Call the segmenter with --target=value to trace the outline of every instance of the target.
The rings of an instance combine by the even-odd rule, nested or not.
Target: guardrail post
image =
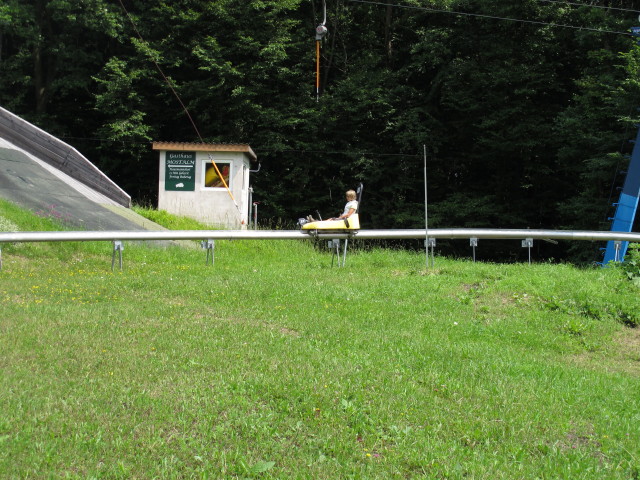
[[[334,263],[334,258],[337,258],[337,266],[339,267],[344,266],[344,260],[341,266],[341,260],[340,247],[341,243],[340,239],[330,239],[327,244],[328,248],[332,250],[332,268]],[[346,255],[346,245],[345,247],[345,257]]]
[[[533,238],[527,238],[524,240],[522,240],[522,247],[524,248],[528,248],[528,263],[531,264],[531,249],[533,245]]]
[[[343,259],[342,264],[343,268],[346,264],[346,261],[347,251],[349,239],[348,238],[346,239],[345,240],[343,254]]]
[[[614,241],[615,256],[614,261],[616,262],[620,262],[620,254],[622,243],[622,241]]]
[[[211,256],[211,264],[213,267],[214,261],[214,254],[215,242],[213,239],[209,239],[201,242],[201,247],[206,250],[206,265],[210,264],[209,263],[209,256]]]
[[[114,239],[113,244],[112,261],[111,270],[114,271],[115,260],[116,252],[118,252],[119,256],[119,266],[121,272],[123,268],[123,263],[122,252],[124,249],[123,243],[121,241],[115,240]]]
[[[436,238],[432,237],[429,237],[428,240],[425,240],[425,246],[428,252],[429,247],[431,250],[430,255],[431,253],[431,259],[432,265],[430,266],[434,267],[435,266],[435,262],[434,249],[436,245]]]
[[[0,272],[2,269],[2,249],[0,245]]]
[[[473,237],[471,238],[470,239],[470,245],[473,249],[473,262],[477,261],[476,260],[476,248],[478,245],[478,239],[477,237]]]

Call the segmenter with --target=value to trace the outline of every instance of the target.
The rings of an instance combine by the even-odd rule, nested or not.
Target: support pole
[[[316,27],[316,34],[315,38],[316,42],[316,100],[318,103],[320,94],[320,56],[321,42],[325,35],[327,34],[328,30],[326,26],[327,17],[326,12],[326,0],[323,0],[323,22]]]
[[[436,238],[431,237],[426,243],[431,250],[431,266],[435,268],[435,258],[434,249],[436,245]]]
[[[425,209],[425,230],[426,268],[428,271],[429,267],[429,243],[428,220],[428,207],[427,172],[427,157],[426,144],[423,144],[424,160],[424,187]]]
[[[477,237],[474,237],[470,238],[470,246],[472,247],[473,251],[473,262],[477,261],[476,260],[476,248],[478,244],[478,239]]]
[[[343,258],[342,265],[344,267],[346,263],[347,250],[348,244],[349,238],[345,239],[343,254]]]
[[[254,230],[256,230],[258,229],[257,225],[258,211],[258,204],[261,202],[253,202],[253,220]]]
[[[320,48],[321,42],[320,40],[316,40],[316,99],[317,103],[319,101],[320,91]]]
[[[529,266],[531,263],[531,249],[533,245],[533,238],[526,238],[526,239],[522,241],[522,247],[528,249],[528,260]]]
[[[248,191],[248,223],[247,228],[252,230],[252,216],[253,218],[252,211],[252,206],[253,190],[252,186],[249,186]]]
[[[118,252],[119,260],[119,266],[121,272],[123,268],[123,261],[122,252],[124,249],[123,244],[122,242],[118,240],[114,240],[113,243],[112,261],[111,268],[112,272],[114,271],[115,263],[116,252]]]
[[[333,239],[328,241],[328,246],[332,251],[332,268],[334,263],[334,258],[337,258],[337,266],[339,267],[341,266],[341,262],[340,243],[341,243],[340,239]],[[345,255],[346,253],[346,246],[345,248]]]
[[[212,239],[207,239],[206,241],[202,241],[201,243],[201,247],[206,250],[206,265],[210,264],[209,263],[209,257],[211,257],[211,264],[213,267],[214,261],[214,255],[215,241]]]

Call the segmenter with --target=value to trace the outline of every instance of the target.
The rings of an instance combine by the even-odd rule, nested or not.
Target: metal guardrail
[[[207,250],[207,264],[214,261],[213,255],[215,240],[284,240],[327,239],[331,240],[370,239],[425,239],[425,245],[433,249],[436,239],[461,239],[468,238],[475,252],[479,239],[522,239],[522,247],[529,249],[529,263],[531,263],[531,250],[534,240],[613,241],[619,244],[623,241],[640,242],[640,233],[600,231],[575,231],[511,229],[393,229],[391,230],[362,230],[351,232],[329,232],[309,230],[305,231],[297,230],[279,231],[257,230],[192,230],[170,231],[64,231],[42,232],[0,232],[0,270],[2,266],[1,246],[7,243],[39,242],[98,241],[113,241],[112,270],[115,264],[116,252],[119,257],[119,265],[122,270],[122,261],[123,241],[202,240],[201,246]],[[343,253],[346,259],[346,242]]]
[[[640,233],[630,232],[541,230],[523,229],[428,229],[390,229],[388,230],[361,230],[353,232],[324,232],[320,230],[284,230],[280,231],[260,230],[194,230],[140,231],[67,231],[45,232],[0,232],[0,243],[23,242],[97,241],[153,240],[200,240],[215,239],[238,240],[266,239],[276,240],[320,238],[325,239],[420,239],[424,238],[455,239],[471,238],[482,239],[520,239],[547,240],[610,241],[621,241],[640,242]]]

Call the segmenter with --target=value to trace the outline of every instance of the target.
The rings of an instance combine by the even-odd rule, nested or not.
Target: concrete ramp
[[[73,229],[86,230],[162,230],[163,228],[139,215],[103,194],[75,179],[20,147],[0,137],[0,197],[29,209],[39,215],[52,218]]]
[[[63,172],[86,185],[95,191],[102,193],[116,202],[126,207],[131,207],[131,200],[130,196],[94,165],[74,148],[62,141],[5,109],[0,106],[0,137],[16,147]]]

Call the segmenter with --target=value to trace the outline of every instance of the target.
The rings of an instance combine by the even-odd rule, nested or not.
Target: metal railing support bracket
[[[112,259],[111,270],[114,271],[116,252],[118,252],[119,260],[119,266],[121,272],[123,269],[123,260],[122,253],[124,249],[124,247],[122,241],[117,240],[113,240],[113,244]]]
[[[211,265],[215,264],[214,263],[214,257],[215,241],[212,239],[207,239],[206,241],[202,241],[201,243],[201,247],[206,250],[206,265],[210,264],[209,263],[209,257],[211,257]]]

